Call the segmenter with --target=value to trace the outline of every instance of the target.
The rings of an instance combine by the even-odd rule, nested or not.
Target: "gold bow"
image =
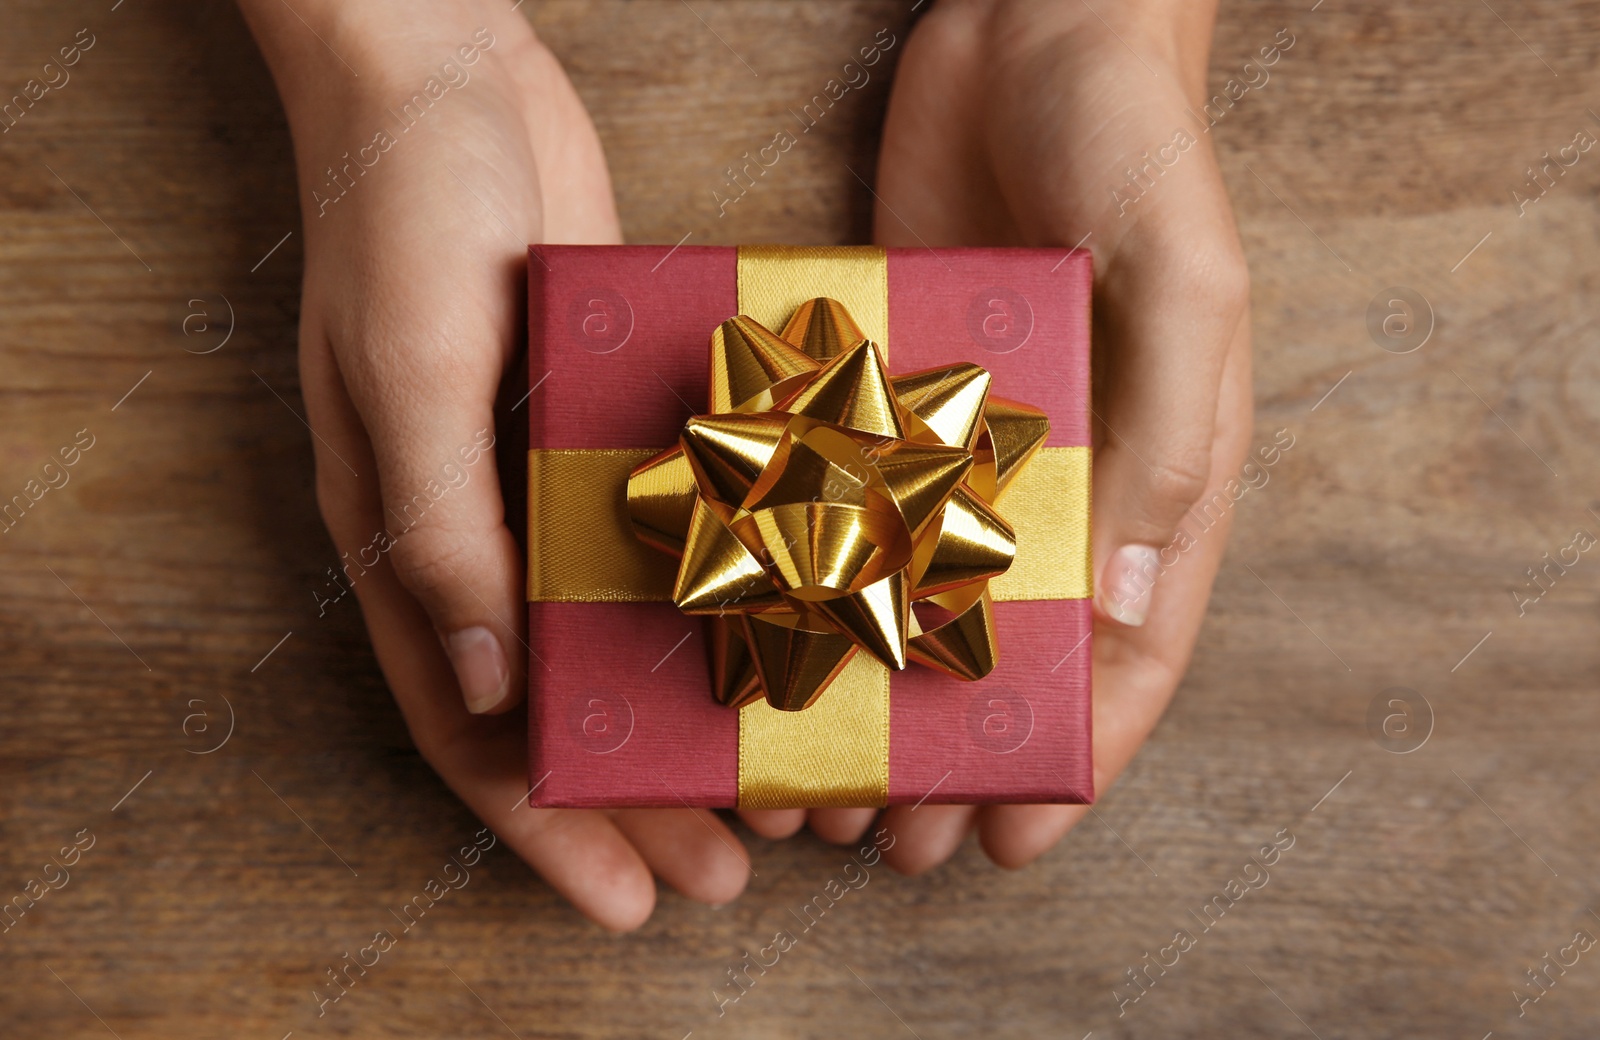
[[[962,362],[890,378],[880,351],[837,300],[821,297],[802,304],[779,336],[742,314],[715,330],[710,343],[710,414],[690,418],[677,445],[634,468],[627,484],[627,505],[635,533],[644,542],[681,558],[671,599],[684,613],[710,615],[714,697],[735,708],[764,695],[773,708],[795,712],[811,705],[861,649],[897,671],[913,660],[967,681],[984,677],[997,663],[997,643],[988,581],[1008,570],[1016,552],[1016,535],[994,505],[1048,436],[1049,419],[1035,408],[989,395],[990,375],[978,365]]]

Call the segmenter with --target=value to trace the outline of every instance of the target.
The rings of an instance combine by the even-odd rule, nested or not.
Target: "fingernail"
[[[1158,550],[1146,545],[1130,544],[1119,548],[1108,561],[1104,569],[1097,599],[1103,612],[1120,623],[1133,627],[1142,626],[1148,616],[1154,584],[1160,572],[1160,558]]]
[[[444,641],[468,710],[475,714],[480,714],[496,706],[505,697],[509,674],[504,652],[499,642],[489,630],[481,626],[474,626],[450,634]]]

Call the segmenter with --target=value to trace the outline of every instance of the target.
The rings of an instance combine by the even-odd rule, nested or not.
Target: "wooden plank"
[[[714,990],[844,867],[846,852],[808,839],[752,844],[759,873],[740,902],[713,912],[668,894],[636,937],[604,938],[500,847],[408,932],[396,914],[479,826],[413,752],[348,599],[318,616],[315,598],[336,558],[317,516],[294,354],[302,247],[288,135],[265,69],[232,6],[156,1],[85,6],[13,3],[0,44],[9,90],[86,25],[97,40],[64,84],[0,139],[1,495],[18,491],[81,429],[94,444],[0,542],[0,893],[19,891],[63,845],[94,838],[65,881],[0,937],[6,1036],[374,1036],[1085,1036],[1591,1035],[1600,968],[1584,955],[1519,1022],[1512,987],[1580,929],[1599,935],[1588,854],[1600,836],[1595,800],[1600,565],[1587,556],[1520,616],[1511,593],[1580,529],[1599,532],[1596,155],[1588,154],[1521,216],[1511,196],[1529,166],[1596,123],[1600,3],[1225,4],[1209,81],[1217,90],[1282,26],[1297,43],[1213,131],[1253,270],[1259,441],[1284,428],[1296,438],[1266,485],[1247,495],[1190,677],[1152,742],[1091,818],[1035,868],[996,873],[970,842],[947,867],[908,881],[878,868],[719,1018]],[[861,241],[889,70],[886,65],[719,216],[727,165],[770,140],[859,44],[887,25],[903,40],[906,4],[864,0],[808,5],[755,0],[694,4],[555,1],[527,7],[596,116],[632,242]],[[1373,341],[1366,314],[1395,285],[1421,293],[1436,319],[1425,347],[1399,355]],[[1370,736],[1368,712],[1397,686],[1426,697],[1435,723],[1427,744],[1397,755]],[[320,1017],[312,991],[383,928],[402,938]],[[1196,915],[1245,872],[1250,855],[1282,830],[1296,842],[1208,931]],[[1114,993],[1182,928],[1197,941],[1121,1016]],[[215,352],[217,322],[231,307],[233,338]]]

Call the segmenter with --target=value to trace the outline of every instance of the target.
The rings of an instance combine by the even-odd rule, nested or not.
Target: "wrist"
[[[1075,3],[1058,0],[936,0],[932,14],[966,22],[969,30],[987,37],[994,60],[1007,60],[1003,56],[1058,49],[1058,44],[1080,55],[1106,49],[1129,51],[1141,61],[1176,70],[1180,82],[1190,93],[1203,92],[1217,7],[1216,0],[1085,0]]]
[[[281,0],[239,0],[239,5],[274,78],[292,129],[298,135],[308,124],[336,122],[343,116],[363,116],[394,103],[399,93],[421,88],[430,75],[471,74],[480,57],[498,42],[509,20],[531,38],[524,21],[498,0],[298,0],[292,9]]]

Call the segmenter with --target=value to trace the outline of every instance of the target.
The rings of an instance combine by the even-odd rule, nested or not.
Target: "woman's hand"
[[[477,815],[583,913],[611,930],[638,926],[654,908],[654,873],[689,897],[718,905],[737,897],[746,882],[749,861],[739,841],[715,814],[701,810],[542,811],[526,807],[526,717],[517,707],[525,691],[524,561],[505,519],[493,453],[481,449],[494,430],[493,402],[522,339],[528,242],[613,243],[621,239],[604,158],[591,122],[559,65],[509,4],[468,0],[297,0],[293,11],[277,0],[240,0],[286,103],[295,148],[305,232],[305,275],[300,328],[302,388],[315,441],[318,501],[337,547],[357,564],[354,583],[379,661],[420,752]]]
[[[1215,494],[1244,460],[1251,424],[1248,277],[1224,187],[1201,117],[1214,2],[1144,0],[1089,6],[1079,0],[939,0],[909,39],[894,82],[878,170],[877,240],[889,246],[1085,246],[1095,255],[1093,559],[1096,581],[1093,738],[1097,792],[1106,790],[1158,722],[1186,668],[1225,543],[1228,521],[1173,540],[1192,505]],[[974,824],[990,857],[1003,866],[1021,866],[1051,847],[1087,810],[1080,806],[926,806],[888,809],[884,822],[897,839],[884,858],[906,872],[925,870],[950,856]],[[874,810],[813,810],[812,829],[829,840],[850,842],[869,824]],[[794,810],[745,815],[756,831],[775,838],[799,828],[806,814]]]

